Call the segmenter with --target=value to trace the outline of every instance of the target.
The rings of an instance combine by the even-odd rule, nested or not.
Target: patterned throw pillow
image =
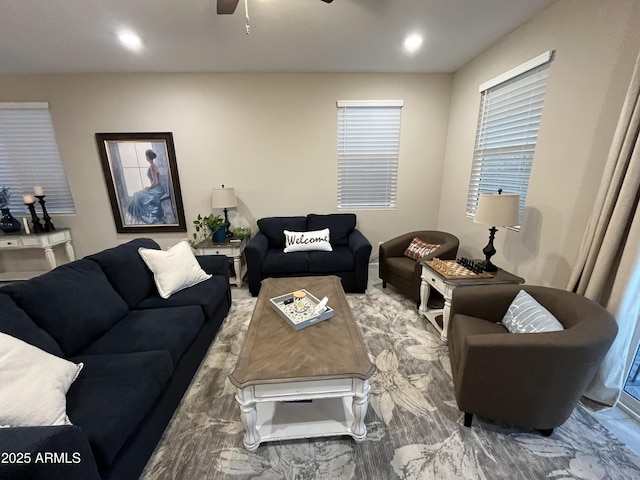
[[[512,302],[507,312],[501,322],[511,333],[534,333],[560,331],[564,330],[562,324],[546,309],[541,305],[529,294],[522,289]]]
[[[404,255],[415,260],[417,260],[424,256],[429,254],[433,252],[440,247],[440,244],[431,244],[423,241],[417,237],[414,237],[412,241],[406,250],[405,249]]]

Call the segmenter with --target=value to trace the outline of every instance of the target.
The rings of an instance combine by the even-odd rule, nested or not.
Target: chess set
[[[446,279],[474,279],[493,278],[493,275],[483,270],[481,266],[468,258],[462,257],[456,260],[442,260],[438,258],[426,262],[430,267]]]

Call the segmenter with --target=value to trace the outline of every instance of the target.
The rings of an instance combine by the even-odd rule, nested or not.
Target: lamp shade
[[[514,226],[519,224],[519,209],[520,195],[514,194],[481,194],[478,203],[474,219],[474,223],[496,226]]]
[[[214,188],[212,192],[212,208],[228,208],[237,207],[237,200],[235,194],[234,188],[226,188]]]

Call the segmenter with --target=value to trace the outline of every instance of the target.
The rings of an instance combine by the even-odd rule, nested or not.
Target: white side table
[[[0,237],[0,252],[22,249],[42,249],[49,265],[50,269],[54,269],[57,265],[53,247],[60,244],[64,244],[67,256],[70,262],[75,260],[75,253],[73,248],[71,234],[69,229],[60,229],[49,232],[34,234],[5,234]],[[46,273],[46,271],[18,271],[4,272],[0,273],[0,281],[12,281],[25,280]]]
[[[235,284],[237,287],[241,287],[243,283],[243,279],[246,272],[246,265],[242,266],[242,256],[247,243],[246,237],[236,239],[232,237],[220,243],[214,243],[211,239],[207,239],[197,244],[197,255],[224,255],[233,259],[235,278],[230,278],[230,282]]]
[[[473,286],[495,284],[521,284],[526,281],[522,278],[500,269],[496,272],[492,272],[495,276],[487,278],[448,279],[432,268],[427,264],[423,262],[422,267],[420,294],[420,302],[419,313],[426,317],[429,322],[440,332],[442,341],[446,343],[448,327],[450,320],[451,303],[453,292],[456,288],[467,286]],[[443,295],[444,299],[444,308],[429,308],[428,301],[431,287]],[[442,317],[441,324],[438,321],[438,317]]]

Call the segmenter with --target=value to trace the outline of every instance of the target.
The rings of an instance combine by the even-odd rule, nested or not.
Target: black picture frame
[[[116,227],[118,233],[187,232],[172,132],[146,132],[144,133],[96,133],[95,137]],[[157,177],[156,185],[151,188],[153,176]],[[155,170],[150,164],[155,164]]]

